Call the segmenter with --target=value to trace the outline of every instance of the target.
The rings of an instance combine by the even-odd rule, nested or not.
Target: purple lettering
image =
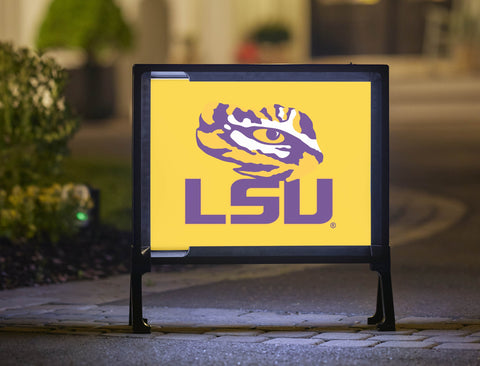
[[[317,211],[315,214],[303,215],[300,214],[300,183],[298,179],[291,182],[285,182],[284,192],[285,198],[284,212],[285,218],[285,224],[322,224],[330,220],[332,216],[332,179],[317,179]]]
[[[296,180],[284,183],[284,224],[322,224],[327,222],[332,218],[333,204],[333,188],[332,179],[317,179],[316,213],[312,214],[300,214],[300,181]],[[250,188],[279,188],[279,181],[264,179],[243,179],[234,182],[231,187],[231,206],[242,206],[263,207],[263,213],[255,215],[231,215],[231,224],[269,224],[275,222],[279,216],[279,197],[248,197],[247,193]],[[201,179],[185,179],[185,224],[226,224],[226,215],[201,214]]]
[[[210,215],[201,213],[201,179],[185,179],[185,224],[225,224],[226,220],[225,215]]]
[[[273,181],[253,179],[243,179],[233,183],[231,187],[231,206],[263,206],[263,213],[259,215],[231,215],[231,224],[267,224],[275,222],[278,218],[279,214],[279,197],[247,197],[247,191],[251,188],[278,188],[279,184],[278,181]]]

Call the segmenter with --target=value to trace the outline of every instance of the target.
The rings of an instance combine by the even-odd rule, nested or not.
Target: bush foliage
[[[53,59],[42,57],[27,49],[14,49],[10,44],[0,43],[0,162],[0,187],[9,190],[18,185],[23,186],[31,184],[43,184],[50,183],[59,174],[62,161],[67,152],[67,143],[78,128],[78,121],[71,113],[65,103],[63,91],[66,80],[66,73]]]
[[[78,120],[73,117],[65,103],[63,92],[66,76],[65,72],[51,59],[40,56],[26,49],[14,49],[10,44],[0,43],[0,243],[0,289],[66,281],[71,279],[92,278],[126,272],[131,241],[130,233],[103,226],[81,226],[77,218],[77,212],[86,212],[94,206],[88,189],[85,185],[61,184],[55,182],[65,180],[60,174],[60,169],[67,152],[67,143],[78,127]]]
[[[4,190],[0,190],[0,235],[15,243],[24,242],[31,239],[41,242],[50,242],[55,243],[62,237],[71,237],[79,228],[76,216],[78,212],[86,212],[94,206],[88,188],[83,185],[66,184],[62,186],[55,184],[49,187],[41,188],[34,186],[25,187],[15,186],[10,193]]]

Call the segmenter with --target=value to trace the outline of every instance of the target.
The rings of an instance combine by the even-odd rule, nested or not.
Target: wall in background
[[[310,36],[310,0],[169,0],[117,0],[117,4],[121,7],[127,20],[134,28],[137,41],[134,49],[130,52],[119,56],[115,63],[117,79],[116,93],[117,97],[117,116],[130,116],[131,84],[131,66],[135,63],[232,63],[237,62],[236,55],[239,47],[256,25],[270,21],[282,21],[291,27],[292,40],[288,47],[288,62],[307,62],[309,58]],[[12,41],[15,45],[33,47],[38,29],[51,0],[0,0],[0,40]],[[79,56],[71,53],[54,54],[60,63],[65,66],[74,63]]]

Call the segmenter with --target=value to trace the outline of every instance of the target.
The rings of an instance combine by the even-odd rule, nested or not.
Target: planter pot
[[[69,80],[66,86],[65,93],[67,101],[74,110],[82,117],[86,119],[102,119],[111,117],[114,113],[115,105],[114,67],[110,66],[106,67],[98,65],[87,64],[79,68],[68,69],[69,75]]]
[[[459,72],[468,73],[475,72],[480,70],[480,48],[475,44],[471,44],[468,43],[464,44],[458,44],[454,49],[454,61],[456,65]]]
[[[259,43],[259,54],[260,62],[265,63],[285,63],[289,62],[290,57],[289,53],[290,49],[288,43],[281,43],[277,44],[271,43],[265,43]]]

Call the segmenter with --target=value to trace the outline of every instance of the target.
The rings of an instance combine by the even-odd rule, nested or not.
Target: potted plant
[[[453,34],[455,43],[453,49],[455,60],[460,71],[470,72],[480,69],[480,8],[476,2],[467,1],[467,2],[460,3],[453,13]]]
[[[131,48],[133,38],[131,29],[125,21],[120,9],[113,0],[53,0],[39,29],[36,45],[39,50],[65,49],[80,50],[84,53],[85,61],[82,67],[70,70],[70,81],[66,91],[67,97],[80,114],[87,118],[104,118],[110,116],[114,109],[114,82],[112,61],[116,52]]]
[[[291,37],[290,28],[282,22],[276,21],[278,22],[268,22],[260,25],[254,29],[250,37],[258,47],[259,53],[260,62],[288,62],[287,47]]]

